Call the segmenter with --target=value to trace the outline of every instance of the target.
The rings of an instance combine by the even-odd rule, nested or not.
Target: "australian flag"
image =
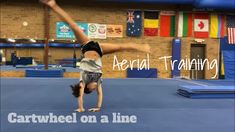
[[[127,27],[126,32],[127,36],[137,37],[141,35],[142,24],[141,11],[128,11],[127,14]]]

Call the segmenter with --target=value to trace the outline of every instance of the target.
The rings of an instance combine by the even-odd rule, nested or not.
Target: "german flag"
[[[159,19],[158,21],[159,17],[159,12],[157,11],[145,11],[144,14],[144,35],[147,36],[157,36],[158,34],[158,27],[159,23],[158,25]]]

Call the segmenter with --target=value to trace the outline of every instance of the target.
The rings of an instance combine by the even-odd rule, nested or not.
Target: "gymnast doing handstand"
[[[75,110],[78,112],[84,112],[85,110],[83,106],[83,97],[84,93],[88,94],[95,90],[97,91],[98,97],[97,106],[94,108],[88,109],[88,111],[96,112],[101,110],[103,96],[102,91],[102,84],[101,86],[102,80],[101,81],[102,71],[102,63],[101,59],[103,55],[110,54],[115,52],[126,51],[128,50],[144,52],[150,53],[150,46],[147,44],[142,44],[142,45],[130,43],[115,44],[109,43],[100,43],[93,41],[89,40],[89,39],[77,25],[75,21],[57,4],[55,0],[39,0],[43,3],[48,6],[64,20],[70,27],[73,31],[77,40],[81,45],[81,49],[82,57],[80,64],[80,82],[74,85],[71,85],[73,93],[73,95],[77,98],[78,104],[78,108]]]

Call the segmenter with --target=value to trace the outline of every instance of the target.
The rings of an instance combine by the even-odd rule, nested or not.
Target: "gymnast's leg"
[[[103,51],[103,54],[109,54],[117,52],[126,51],[138,51],[143,52],[150,53],[150,46],[147,44],[140,44],[124,43],[120,44],[104,43],[100,43],[100,45]]]
[[[89,43],[89,39],[88,38],[83,32],[77,25],[75,21],[69,16],[67,12],[66,12],[58,5],[57,4],[55,0],[40,0],[40,1],[48,6],[56,13],[66,22],[68,23],[70,27],[73,31],[75,35],[77,40],[81,45],[85,45],[88,41]]]

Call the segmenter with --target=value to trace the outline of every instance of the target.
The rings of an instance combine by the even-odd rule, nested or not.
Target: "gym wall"
[[[126,21],[126,13],[127,9],[155,10],[192,10],[190,6],[186,6],[164,5],[155,5],[127,4],[109,4],[95,3],[97,4],[82,1],[81,3],[76,2],[66,1],[60,2],[58,3],[77,21],[82,22],[106,24],[122,24],[124,29],[124,38],[108,38],[105,40],[96,40],[102,43],[102,42],[113,43],[124,43],[133,42],[138,44],[142,44],[146,43],[150,44],[153,53],[150,57],[150,68],[158,68],[158,77],[163,78],[167,78],[171,77],[170,63],[168,63],[168,70],[165,70],[164,61],[159,59],[160,57],[167,56],[171,56],[171,47],[172,37],[161,37],[157,36],[153,37],[142,36],[137,38],[135,37],[128,37],[125,35]],[[25,2],[14,0],[2,0],[0,8],[1,19],[0,26],[0,38],[38,38],[43,39],[44,37],[43,6],[36,1],[23,0]],[[132,60],[137,59],[142,59],[146,58],[146,54],[142,53],[124,52],[112,54],[103,57],[103,69],[104,77],[111,78],[122,78],[126,77],[126,71],[113,70],[113,60],[115,54],[121,62],[122,59]],[[51,48],[49,52],[49,62],[54,63],[55,59],[69,58],[73,58],[73,49],[65,49]],[[209,38],[204,41],[206,45],[206,56],[210,61],[218,58],[218,48],[219,40]],[[43,62],[43,49],[17,49],[17,56],[31,56],[37,59],[35,60]],[[183,59],[187,56],[190,59],[190,49],[193,38],[182,38],[181,58]],[[62,20],[53,12],[50,12],[50,39],[55,39],[55,23]],[[211,70],[206,70],[205,75],[206,79],[210,79],[215,73],[215,69]],[[181,76],[189,76],[189,71],[181,70]],[[7,59],[10,59],[10,52],[15,49],[7,49]],[[28,26],[23,26],[23,22],[28,22]],[[77,49],[77,56],[79,57],[80,53],[79,49]]]

